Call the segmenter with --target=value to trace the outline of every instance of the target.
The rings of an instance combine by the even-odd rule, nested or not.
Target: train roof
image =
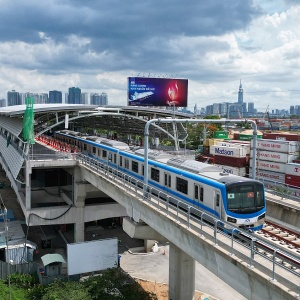
[[[220,172],[222,171],[219,167],[199,162],[195,160],[186,159],[181,157],[170,158],[167,164],[171,166],[178,167],[197,174],[211,172]]]
[[[115,140],[103,139],[102,139],[100,144],[101,144],[112,147],[122,150],[129,150],[129,148],[128,144],[125,143],[120,141]]]
[[[150,159],[164,163],[168,163],[167,162],[171,157],[174,157],[170,154],[162,151],[154,150],[149,149],[148,152],[148,156]],[[144,157],[144,149],[142,148],[143,149],[139,149],[135,151],[134,150],[134,154],[138,155],[139,156]]]

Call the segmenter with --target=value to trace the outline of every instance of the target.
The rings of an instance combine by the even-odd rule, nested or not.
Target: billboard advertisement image
[[[188,87],[188,79],[176,79],[158,78],[136,77],[128,77],[128,106],[166,106],[187,107]]]

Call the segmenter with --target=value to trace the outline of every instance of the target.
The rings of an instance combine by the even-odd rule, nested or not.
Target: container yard
[[[279,187],[286,186],[290,188],[295,195],[300,193],[300,134],[272,132],[270,133],[258,133],[258,137],[256,145],[256,178],[263,181],[267,187]],[[207,139],[202,148],[202,153],[196,158],[200,161],[218,166],[223,172],[246,177],[252,175],[253,135],[248,132],[244,133],[236,133],[230,135],[220,132],[214,135],[217,138]],[[221,139],[222,135],[225,138]]]

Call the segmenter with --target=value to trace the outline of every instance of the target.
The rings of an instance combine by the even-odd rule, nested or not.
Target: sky
[[[276,109],[289,109],[290,105],[300,105],[300,0],[213,0],[207,1],[191,0],[187,2],[164,0],[123,1],[119,0],[54,0],[45,2],[38,0],[0,0],[0,99],[6,99],[8,91],[15,90],[19,92],[47,93],[51,90],[59,90],[66,94],[69,87],[79,87],[85,93],[107,93],[109,105],[127,105],[127,78],[133,76],[177,78],[188,79],[188,108],[192,111],[196,103],[198,108],[215,103],[237,101],[238,88],[241,80],[244,91],[244,102],[254,102],[255,108],[261,111]]]

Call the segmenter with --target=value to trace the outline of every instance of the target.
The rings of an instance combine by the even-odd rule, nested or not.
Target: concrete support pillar
[[[85,240],[85,232],[84,213],[84,208],[77,208],[76,211],[76,222],[74,225],[74,242],[84,242]]]
[[[84,220],[85,207],[86,189],[86,182],[83,182],[81,173],[80,168],[76,167],[74,171],[74,204],[76,208],[76,222],[74,225],[74,241],[77,242],[84,242],[84,231],[85,227]]]
[[[170,242],[169,263],[169,300],[180,300],[184,299],[186,300],[190,300],[194,299],[195,287],[195,260],[176,246]]]
[[[26,183],[25,190],[25,204],[26,210],[30,210],[31,208],[31,179],[32,169],[29,160],[25,160],[26,162],[26,170],[25,174],[26,178],[25,179]]]

